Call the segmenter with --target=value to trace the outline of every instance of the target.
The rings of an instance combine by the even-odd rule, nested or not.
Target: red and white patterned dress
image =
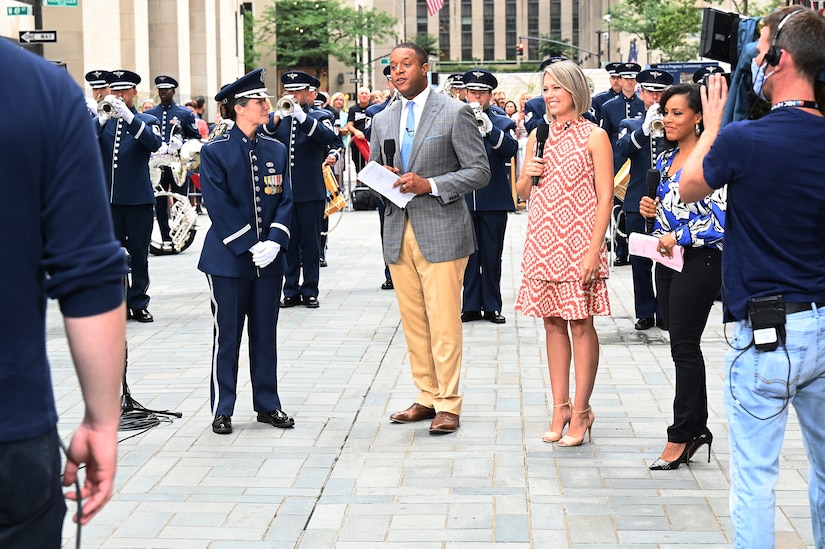
[[[514,307],[528,317],[559,317],[566,320],[584,319],[590,316],[607,316],[611,313],[606,282],[608,275],[607,246],[603,243],[599,253],[599,277],[591,283],[582,284],[580,266],[591,240],[597,204],[593,161],[587,149],[588,138],[596,125],[579,116],[566,128],[552,122],[544,151],[545,167],[537,187],[532,188],[529,200],[529,217],[522,263],[523,278]]]

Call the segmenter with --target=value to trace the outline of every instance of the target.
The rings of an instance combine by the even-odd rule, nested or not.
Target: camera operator
[[[726,359],[725,405],[729,424],[732,486],[731,505],[735,548],[774,547],[775,489],[779,474],[779,457],[788,415],[788,403],[794,403],[811,467],[808,477],[814,546],[825,547],[825,431],[821,422],[825,408],[825,257],[825,139],[825,121],[814,98],[814,83],[825,64],[825,19],[815,11],[794,6],[779,9],[767,15],[752,67],[755,94],[771,102],[771,112],[759,120],[735,122],[719,129],[728,89],[720,76],[711,76],[703,93],[705,131],[683,169],[681,191],[684,201],[696,200],[727,183],[728,205],[723,257],[723,277],[725,321],[735,321],[733,338]]]

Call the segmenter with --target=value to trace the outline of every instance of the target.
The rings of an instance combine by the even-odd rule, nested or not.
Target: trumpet
[[[114,106],[108,98],[105,98],[99,102],[97,108],[98,116],[106,118],[117,118],[120,116]]]
[[[650,133],[651,137],[658,138],[663,138],[665,133],[664,130],[663,116],[659,110],[653,120],[652,118]]]
[[[280,111],[286,116],[292,115],[295,110],[300,107],[294,97],[290,95],[286,95],[278,100],[276,104],[276,110]]]
[[[478,128],[483,133],[486,126],[486,122],[483,117],[483,109],[479,102],[472,102],[468,104],[472,109],[475,116]]]

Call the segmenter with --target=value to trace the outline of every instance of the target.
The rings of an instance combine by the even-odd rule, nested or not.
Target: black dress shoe
[[[633,327],[637,330],[645,330],[649,329],[654,326],[654,318],[639,318]]]
[[[392,280],[388,279],[381,285],[381,290],[390,290],[394,289],[394,286]]]
[[[483,313],[483,319],[491,322],[495,324],[502,324],[506,322],[505,316],[501,315],[499,311],[494,311],[490,312],[488,311]]]
[[[228,434],[232,433],[232,428],[231,417],[226,415],[216,415],[212,423],[212,429],[214,433],[219,434]]]
[[[655,324],[657,327],[663,330],[667,331],[668,329],[666,324],[662,318],[657,318]]]
[[[294,419],[281,410],[277,409],[272,411],[264,413],[259,412],[257,416],[257,422],[268,423],[276,427],[283,428],[292,428],[294,425]]]
[[[461,322],[467,322],[480,320],[483,318],[481,311],[466,311],[461,314]]]
[[[302,299],[300,295],[296,296],[286,297],[281,301],[280,307],[285,308],[294,307],[302,303]]]
[[[132,311],[131,317],[132,319],[142,323],[149,323],[153,322],[153,317],[146,308],[142,309],[136,309]]]
[[[303,300],[304,304],[306,308],[318,308],[320,305],[318,299],[315,297],[309,296],[311,297],[304,297]]]
[[[321,258],[320,261],[320,267],[327,267],[328,265],[327,261],[323,258]]]
[[[630,262],[628,258],[618,258],[614,260],[614,266],[625,266],[630,264]]]

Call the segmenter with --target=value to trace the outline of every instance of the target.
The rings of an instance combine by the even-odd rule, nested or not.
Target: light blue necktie
[[[413,142],[415,133],[414,101],[408,101],[407,106],[408,113],[407,120],[401,146],[401,161],[405,171],[407,171],[407,165]]]

